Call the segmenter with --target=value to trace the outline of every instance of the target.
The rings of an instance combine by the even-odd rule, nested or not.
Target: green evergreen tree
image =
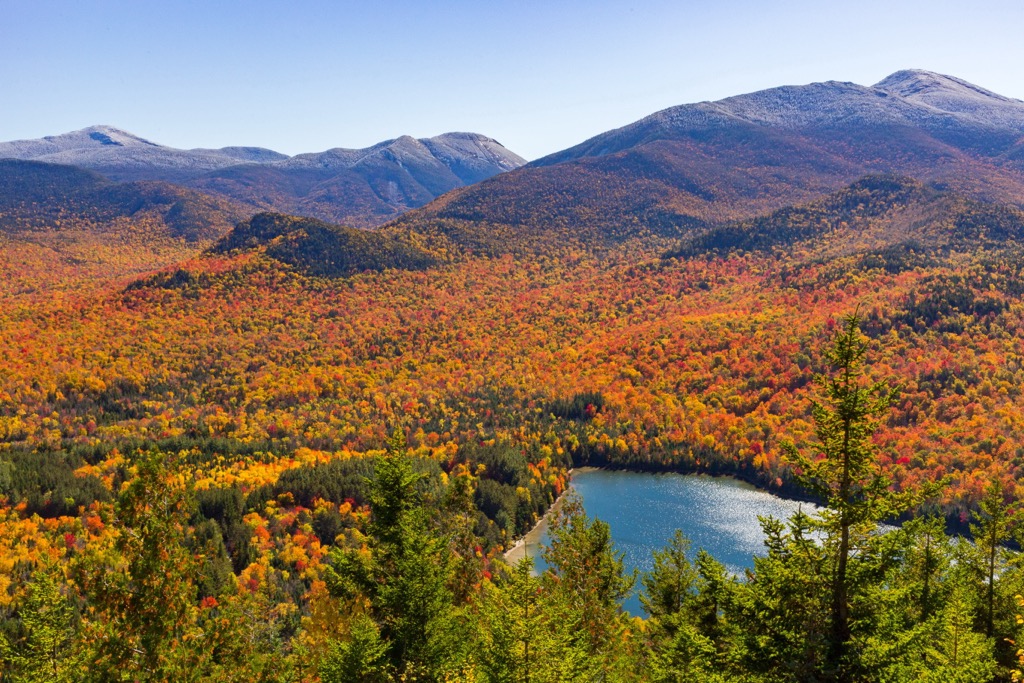
[[[821,672],[825,667],[829,637],[829,603],[832,572],[829,554],[815,536],[816,524],[807,514],[799,511],[785,523],[773,518],[761,518],[767,556],[754,558],[754,570],[738,589],[735,604],[729,611],[737,626],[741,643],[736,654],[741,669],[756,680],[775,682],[808,681],[822,680]]]
[[[18,611],[21,624],[21,635],[12,641],[0,633],[0,660],[4,673],[0,679],[14,683],[58,683],[77,680],[76,618],[74,608],[67,594],[63,572],[56,565],[44,565],[35,571],[28,585],[24,602]]]
[[[191,516],[192,498],[188,489],[173,472],[166,455],[156,452],[139,454],[136,459],[136,474],[120,494],[116,504],[114,525],[117,532],[111,553],[99,548],[78,558],[79,578],[96,613],[89,621],[90,631],[88,640],[92,650],[88,677],[98,681],[137,680],[194,680],[199,677],[206,652],[200,641],[202,634],[198,626],[197,590],[193,582],[197,572],[196,562],[186,547],[186,522]]]
[[[976,613],[970,597],[970,591],[962,583],[954,586],[934,620],[932,637],[926,650],[926,665],[918,680],[948,683],[972,683],[991,680],[997,672],[993,639],[977,632],[974,627]]]
[[[388,658],[388,645],[382,639],[376,624],[367,615],[359,615],[351,622],[349,638],[332,642],[328,653],[318,670],[322,683],[349,683],[353,681],[364,683],[387,683],[392,680]]]
[[[691,543],[678,529],[667,547],[654,552],[654,565],[651,571],[642,576],[643,591],[640,600],[649,615],[650,651],[647,661],[651,681],[679,683],[694,681],[704,682],[724,680],[723,666],[719,659],[719,648],[715,638],[720,635],[720,607],[730,582],[723,566],[702,550],[694,564],[686,557]]]
[[[641,577],[643,588],[640,597],[641,603],[648,615],[655,619],[679,613],[692,600],[698,576],[697,572],[687,556],[690,546],[690,542],[681,531],[677,530],[666,548],[653,551],[654,562],[652,570]]]
[[[827,543],[834,563],[829,576],[829,604],[830,630],[827,646],[827,675],[838,681],[852,681],[851,644],[851,578],[861,570],[851,567],[855,547],[863,544],[876,530],[878,521],[897,516],[919,502],[924,494],[912,491],[897,492],[891,488],[892,482],[878,464],[871,437],[892,402],[895,391],[884,382],[868,382],[863,365],[868,346],[859,331],[859,316],[855,313],[846,317],[834,343],[825,353],[832,372],[817,378],[826,401],[815,401],[812,406],[817,442],[812,448],[801,450],[789,443],[784,450],[800,484],[821,498],[825,505],[820,515],[820,527],[827,535]]]
[[[539,682],[539,654],[544,648],[538,646],[537,640],[547,635],[540,607],[540,580],[533,576],[533,561],[528,555],[508,572],[505,580],[498,585],[486,581],[480,603],[479,624],[481,631],[481,646],[478,657],[484,679],[496,683],[509,683],[523,681]]]
[[[697,595],[691,607],[692,618],[703,634],[710,638],[719,654],[724,655],[732,646],[732,639],[737,635],[733,624],[728,621],[726,614],[733,604],[738,582],[730,576],[725,566],[704,549],[697,553],[695,564],[698,577],[696,584]]]
[[[1011,519],[1004,498],[1002,487],[997,481],[993,481],[986,488],[977,510],[972,513],[973,521],[970,528],[978,554],[979,564],[984,577],[984,619],[985,633],[990,637],[994,635],[994,628],[996,601],[996,579],[1003,566],[1005,550],[1003,546],[1011,537]]]
[[[556,603],[557,595],[543,589],[541,580],[533,574],[533,560],[527,556],[507,572],[497,583],[485,582],[479,606],[478,619],[480,642],[477,658],[482,678],[490,683],[557,683],[563,681],[590,681],[597,674],[598,668],[590,651],[588,641],[576,628],[576,622],[562,618],[566,612],[566,606]]]
[[[212,520],[204,520],[193,527],[189,540],[190,548],[199,559],[198,574],[195,579],[200,597],[212,596],[216,597],[233,587],[233,578],[232,563],[227,551],[219,525]]]
[[[858,589],[852,594],[851,609],[858,621],[853,647],[861,680],[915,681],[927,673],[927,649],[933,645],[936,613],[942,606],[950,588],[947,571],[951,562],[950,547],[939,519],[911,520],[900,528],[869,538],[863,549],[864,554],[854,566],[864,572],[854,580]]]
[[[379,635],[373,637],[368,629],[353,632],[348,638],[363,637],[363,645],[338,645],[338,652],[348,652],[344,661],[353,662],[353,651],[374,652],[376,638],[384,645],[389,670],[405,680],[437,681],[460,667],[466,656],[466,628],[453,603],[454,597],[450,587],[453,582],[450,539],[432,526],[417,485],[422,476],[413,471],[401,434],[397,430],[388,443],[388,452],[377,459],[369,496],[371,519],[366,530],[371,557],[367,558],[356,550],[331,549],[329,559],[332,569],[326,578],[334,595],[349,599],[363,597],[369,602],[369,614]],[[379,664],[372,659],[365,676],[378,675]]]
[[[631,593],[637,575],[625,573],[622,553],[613,548],[609,525],[599,520],[592,520],[585,514],[580,496],[571,490],[563,500],[549,527],[550,545],[543,551],[543,557],[549,568],[545,574],[546,586],[562,594],[567,604],[576,605],[580,628],[589,638],[593,651],[600,651],[616,633],[621,621],[622,610],[621,603]]]
[[[944,596],[942,582],[949,569],[951,553],[949,538],[945,533],[944,520],[936,515],[910,520],[903,524],[901,531],[908,540],[908,546],[902,564],[902,571],[899,580],[900,584],[913,591],[913,602],[916,608],[915,618],[921,622],[928,620],[939,610]]]

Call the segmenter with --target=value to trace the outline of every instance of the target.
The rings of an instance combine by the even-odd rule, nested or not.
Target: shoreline
[[[746,468],[735,468],[716,466],[703,468],[699,467],[684,467],[660,464],[615,463],[601,462],[571,468],[569,485],[538,522],[504,554],[507,562],[514,564],[525,555],[525,544],[538,542],[546,529],[549,516],[556,511],[564,496],[572,487],[571,477],[575,473],[583,473],[595,471],[622,471],[643,474],[675,474],[685,476],[701,476],[730,479],[747,485],[758,491],[792,502],[807,503],[822,508],[827,504],[818,497],[800,489],[793,481],[787,481],[780,487],[767,486],[763,478]],[[959,518],[959,514],[939,509],[938,514],[944,521],[946,535],[973,539],[968,522]],[[881,520],[881,524],[900,528],[905,521],[935,513],[926,510],[913,514],[905,513],[894,519]],[[515,561],[508,561],[511,556]]]
[[[538,546],[547,530],[551,517],[557,513],[564,501],[566,495],[572,488],[573,475],[599,471],[622,471],[656,475],[661,474],[675,474],[683,476],[701,476],[730,479],[758,491],[786,500],[816,504],[810,496],[791,496],[775,491],[771,491],[747,478],[724,472],[695,471],[689,472],[664,468],[638,468],[618,465],[586,465],[569,469],[569,485],[549,507],[543,516],[522,536],[516,539],[512,546],[501,554],[507,565],[514,566],[526,556],[528,546]]]
[[[590,471],[595,471],[602,468],[590,466],[569,469],[569,484],[566,488],[551,505],[540,519],[521,537],[517,539],[510,548],[503,553],[503,560],[510,565],[515,565],[526,556],[528,545],[536,545],[546,532],[550,519],[560,508],[565,498],[566,493],[572,489],[572,474]]]
[[[522,537],[518,538],[508,550],[503,553],[503,560],[512,567],[517,564],[527,555],[527,546],[537,544],[545,533],[551,516],[556,513],[565,497],[564,491],[552,504],[545,513]]]

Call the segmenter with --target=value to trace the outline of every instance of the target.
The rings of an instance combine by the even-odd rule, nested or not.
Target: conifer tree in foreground
[[[986,488],[978,510],[972,515],[974,522],[969,526],[983,567],[985,588],[984,605],[984,618],[986,635],[991,637],[994,632],[995,598],[996,577],[1002,565],[1003,544],[1011,538],[1011,519],[1004,501],[1002,487],[998,481],[992,481]]]
[[[370,495],[372,517],[367,529],[369,557],[357,550],[331,550],[330,560],[334,570],[327,577],[333,592],[353,604],[365,606],[366,614],[352,619],[350,638],[336,643],[320,672],[325,682],[390,680],[391,676],[410,681],[436,681],[444,679],[459,662],[464,638],[449,586],[452,570],[447,538],[432,527],[417,485],[422,476],[413,472],[403,439],[398,432],[389,440],[387,452],[377,459]]]
[[[0,631],[0,673],[0,681],[9,676],[13,681],[61,683],[75,680],[76,648],[75,638],[77,626],[72,603],[61,588],[65,580],[61,568],[55,564],[41,567],[35,572],[29,586],[21,616],[22,634],[12,642]]]
[[[80,560],[80,580],[97,616],[87,625],[86,636],[92,647],[88,669],[88,680],[188,680],[195,675],[205,657],[201,643],[201,630],[198,623],[194,579],[197,573],[196,561],[186,548],[187,525],[194,499],[170,467],[165,453],[153,452],[137,454],[135,477],[123,489],[115,506],[117,533],[112,548],[97,547]]]
[[[845,317],[836,340],[824,354],[831,370],[818,378],[824,400],[814,402],[812,407],[817,443],[802,449],[790,444],[784,449],[798,481],[823,500],[825,507],[820,516],[820,528],[827,535],[826,545],[835,549],[828,580],[830,620],[825,667],[828,677],[838,681],[852,681],[849,647],[851,636],[851,561],[858,561],[857,545],[876,528],[878,522],[898,516],[920,502],[925,492],[894,490],[890,479],[879,466],[871,437],[891,404],[895,390],[883,381],[870,383],[863,368],[868,345],[859,330],[860,317],[856,312]]]

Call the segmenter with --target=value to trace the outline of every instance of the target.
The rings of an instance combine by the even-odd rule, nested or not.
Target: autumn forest
[[[90,171],[32,161],[0,161],[0,681],[964,681],[1010,681],[1019,665],[1024,487],[1024,171],[979,145],[941,137],[942,165],[928,166],[940,143],[878,133],[829,167],[803,139],[784,173],[765,154],[783,143],[741,133],[638,144],[609,155],[531,165],[452,192],[383,226],[365,230],[271,211],[256,213],[236,199],[158,180],[115,182]],[[735,476],[771,493],[821,504],[820,514],[762,520],[766,548],[745,575],[736,575],[681,535],[655,554],[652,573],[628,572],[604,522],[589,518],[571,487],[571,469],[584,466]],[[529,559],[509,565],[503,554],[547,513],[552,527],[542,572]],[[745,163],[743,183],[718,166],[729,157]],[[620,601],[638,592],[646,614],[629,615]]]

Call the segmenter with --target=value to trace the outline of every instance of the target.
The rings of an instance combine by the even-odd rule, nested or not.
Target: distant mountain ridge
[[[75,166],[93,170],[115,181],[170,181],[244,203],[254,211],[271,210],[301,214],[359,227],[378,225],[412,208],[424,205],[445,192],[521,166],[526,161],[489,137],[473,133],[450,133],[418,140],[407,135],[362,149],[335,148],[323,152],[288,156],[262,147],[235,147],[183,150],[165,146],[110,126],[94,126],[78,131],[39,139],[0,143],[0,158],[27,160]]]
[[[218,150],[210,149],[181,150],[156,143],[114,127],[99,125],[68,133],[34,140],[23,140],[0,143],[0,157],[77,166],[99,172],[113,180],[123,181],[146,180],[164,180],[177,181],[209,171],[243,163],[266,163],[288,159],[286,155],[262,148],[230,147]]]
[[[608,155],[650,141],[692,138],[731,126],[744,125],[795,131],[825,131],[855,127],[899,127],[918,128],[935,133],[973,133],[995,135],[1010,145],[1024,136],[1024,102],[1002,96],[957,78],[922,70],[904,70],[892,74],[873,86],[863,86],[847,82],[831,81],[800,86],[784,86],[709,102],[682,105],[663,110],[624,127],[599,135],[571,148],[532,162],[530,166],[544,166],[575,159]]]
[[[420,140],[405,135],[364,149],[338,148],[290,157],[259,147],[177,150],[104,125],[39,140],[0,143],[0,156],[64,163],[91,169],[115,180],[166,180],[239,204],[248,211],[293,214],[364,229],[393,222],[397,232],[412,232],[487,253],[546,249],[557,243],[606,246],[633,239],[674,239],[723,222],[742,220],[821,197],[868,175],[894,174],[952,190],[966,198],[1024,207],[1024,103],[954,77],[921,70],[903,70],[869,86],[837,81],[774,88],[721,100],[672,107],[528,164],[492,139],[473,133],[450,133]]]
[[[800,86],[785,86],[720,100],[672,107],[538,160],[516,170],[449,194],[400,218],[400,224],[415,230],[464,235],[485,224],[491,232],[524,234],[534,241],[558,230],[568,239],[590,244],[612,244],[635,238],[682,236],[708,225],[749,218],[787,206],[807,202],[846,186],[867,174],[896,174],[950,188],[968,198],[1024,206],[1024,102],[1000,95],[957,78],[920,70],[895,72],[872,87],[833,81]]]
[[[426,140],[405,136],[363,149],[333,149],[313,154],[304,154],[271,163],[237,165],[204,174],[186,182],[189,186],[244,202],[260,210],[303,215],[355,227],[370,227],[384,223],[413,208],[423,206],[442,194],[521,166],[525,161],[488,137],[472,133],[449,133]]]

